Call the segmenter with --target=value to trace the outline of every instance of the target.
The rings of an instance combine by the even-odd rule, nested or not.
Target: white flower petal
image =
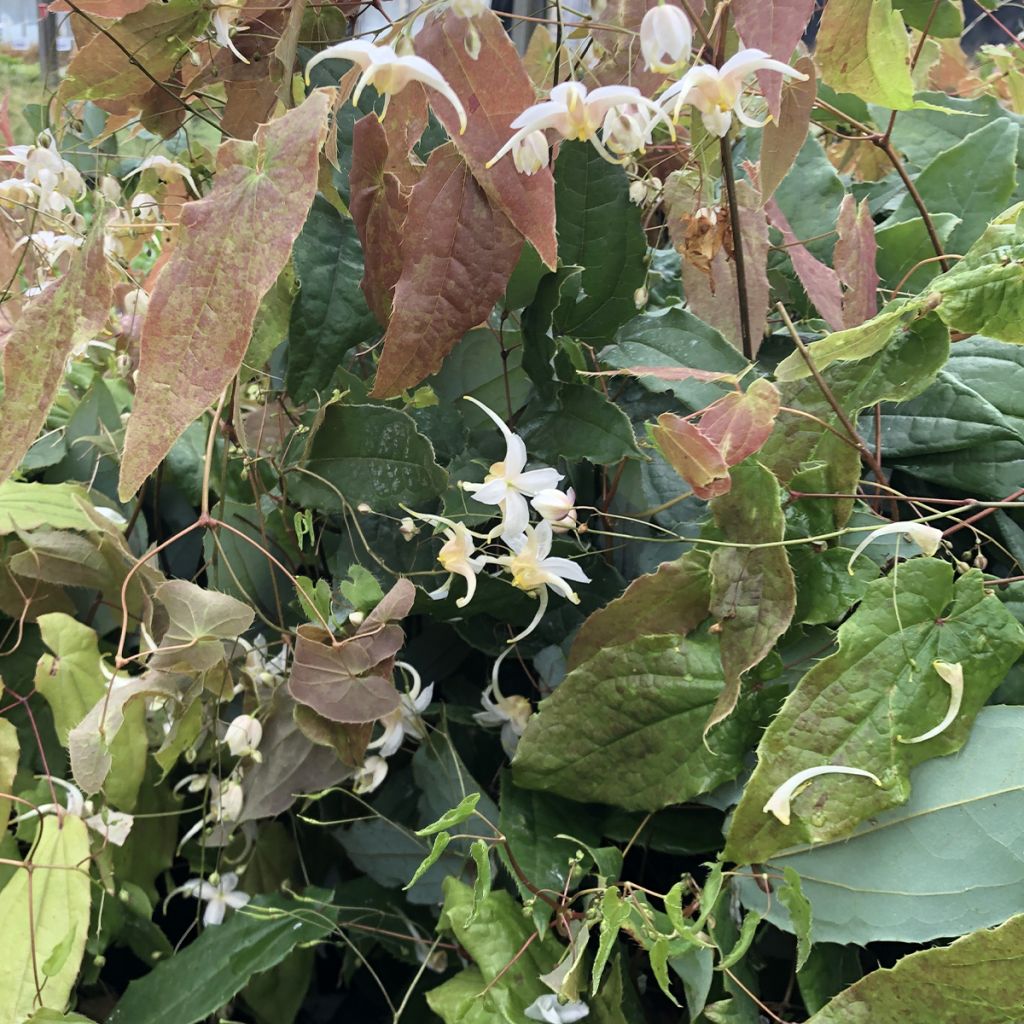
[[[866,547],[880,537],[897,534],[917,544],[926,556],[932,556],[938,551],[942,538],[942,531],[923,523],[894,522],[885,525],[869,533],[853,552],[848,564],[848,572],[853,575],[853,564]]]
[[[763,812],[774,814],[782,824],[789,825],[791,816],[790,804],[796,793],[804,784],[819,776],[827,774],[837,774],[854,775],[869,778],[879,787],[883,784],[873,773],[859,768],[837,765],[824,765],[799,771],[781,784],[772,794],[764,806]]]
[[[919,736],[909,739],[899,738],[901,743],[914,744],[924,742],[938,736],[954,721],[958,714],[961,706],[964,686],[963,667],[961,663],[950,663],[937,660],[932,663],[935,672],[951,687],[949,707],[946,714],[940,723],[930,730]]]

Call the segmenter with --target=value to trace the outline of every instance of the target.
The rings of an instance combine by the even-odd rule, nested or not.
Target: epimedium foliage
[[[503,20],[475,0],[428,3],[374,31],[358,3],[63,0],[78,44],[56,96],[34,111],[36,136],[8,147],[0,189],[0,258],[6,278],[0,410],[0,922],[0,1020],[176,1024],[347,1019],[471,1024],[906,1020],[987,1024],[1024,1015],[1021,865],[1024,608],[1024,412],[1014,375],[1024,364],[1024,58],[1007,44],[964,55],[959,3],[829,0],[807,53],[814,2],[608,0],[585,18],[556,8],[518,49]]]

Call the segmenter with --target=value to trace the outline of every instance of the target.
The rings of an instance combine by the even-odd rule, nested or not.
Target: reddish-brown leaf
[[[657,425],[653,429],[654,439],[665,459],[690,486],[698,497],[708,499],[727,493],[731,486],[728,466],[717,448],[694,423],[670,413],[663,413],[658,418]]]
[[[841,205],[837,222],[838,239],[834,251],[835,269],[844,286],[843,309],[843,326],[847,328],[857,326],[874,316],[877,311],[877,291],[879,279],[876,269],[876,244],[873,219],[866,198],[858,207],[852,195],[846,194]]]
[[[237,371],[247,348],[260,301],[283,269],[315,195],[319,152],[325,136],[330,99],[326,91],[317,91],[301,105],[258,131],[254,142],[226,141],[219,150],[216,183],[210,196],[183,206],[179,236],[173,253],[156,280],[142,336],[138,388],[133,412],[127,431],[119,488],[123,498],[134,494],[184,430],[220,395]]]
[[[413,190],[404,230],[402,272],[395,289],[394,309],[384,341],[373,394],[377,397],[388,397],[412,387],[440,368],[442,361],[466,331],[483,321],[504,291],[522,247],[522,238],[502,212],[494,208],[454,146],[447,145],[433,150],[422,178]]]
[[[394,289],[402,270],[402,246],[405,222],[409,204],[409,195],[396,175],[388,169],[391,161],[387,135],[376,115],[370,114],[356,122],[353,133],[353,156],[350,177],[350,210],[364,253],[364,272],[361,287],[371,310],[382,325],[387,324],[390,318]]]
[[[801,38],[815,7],[815,0],[733,0],[732,9],[739,34],[745,46],[764,50],[777,60],[788,62]],[[777,72],[761,72],[757,75],[773,118],[779,119],[781,110],[782,75]]]
[[[787,81],[782,93],[780,116],[767,124],[763,131],[759,165],[762,203],[769,200],[792,166],[806,139],[812,109],[816,98],[817,86],[813,61],[807,57],[802,57],[793,65],[808,77],[806,81]]]
[[[706,273],[687,259],[683,261],[683,284],[688,306],[695,314],[718,330],[738,349],[742,346],[742,334],[734,258],[723,245],[710,260],[710,272]],[[768,236],[767,220],[756,193],[746,182],[738,182],[737,193],[744,262],[747,302],[755,357],[762,340],[770,301],[770,290],[767,276]]]
[[[103,221],[98,217],[93,230],[81,249],[74,254],[68,271],[61,280],[47,288],[24,310],[2,348],[4,389],[0,410],[0,481],[4,481],[16,467],[38,434],[63,378],[66,362],[75,347],[89,340],[105,323],[113,301],[112,282],[105,259]]]
[[[745,392],[731,392],[707,408],[701,417],[700,428],[703,435],[715,445],[728,466],[734,466],[761,449],[772,431],[780,406],[780,395],[775,386],[763,377],[754,381]]]
[[[460,136],[458,119],[450,104],[430,90],[429,101],[493,205],[500,209],[552,270],[557,264],[553,175],[548,168],[529,176],[517,172],[508,154],[488,170],[485,166],[512,135],[511,122],[536,100],[525,66],[495,13],[487,10],[472,21],[482,41],[476,61],[467,54],[464,44],[467,22],[448,11],[428,22],[415,38],[417,53],[435,65],[459,97],[468,115],[468,129]]]
[[[75,7],[78,11],[103,19],[119,19],[141,10],[149,4],[150,0],[80,0],[76,0]],[[67,13],[73,10],[64,0],[55,0],[49,6],[49,11],[57,13]]]
[[[821,316],[833,330],[842,330],[844,325],[842,304],[843,300],[841,283],[835,271],[817,259],[794,234],[785,216],[774,200],[770,200],[765,206],[770,223],[781,232],[795,271],[802,285]]]

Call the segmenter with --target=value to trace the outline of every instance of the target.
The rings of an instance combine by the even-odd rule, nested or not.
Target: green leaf
[[[905,957],[892,969],[875,971],[843,992],[812,1017],[808,1024],[849,1024],[855,1018],[878,1021],[914,1019],[934,1024],[961,1024],[1017,1020],[1024,999],[1024,915],[1017,915],[997,929],[980,931],[960,939],[947,947],[921,951]]]
[[[67,747],[70,731],[81,722],[95,705],[104,699],[108,685],[101,671],[97,636],[92,629],[61,613],[41,615],[37,621],[43,641],[53,654],[45,654],[39,659],[35,676],[36,688],[50,704],[59,740]],[[145,708],[140,702],[126,710],[125,718],[129,727],[114,738],[110,748],[112,764],[105,791],[110,803],[123,810],[131,811],[134,807],[145,772],[148,747],[145,722]]]
[[[577,633],[569,653],[568,668],[575,668],[605,648],[635,640],[646,635],[671,634],[686,636],[707,618],[710,594],[709,557],[705,551],[693,550],[672,562],[661,563],[655,572],[638,577],[629,586],[622,595],[591,615]]]
[[[43,1008],[63,1010],[70,998],[80,967],[89,930],[90,893],[89,868],[89,843],[87,829],[81,818],[70,814],[60,817],[48,815],[41,819],[38,839],[28,859],[31,869],[18,868],[0,892],[0,919],[5,923],[0,938],[0,1021],[22,1024],[40,1004],[36,996],[41,987]],[[42,967],[50,962],[54,973],[44,977]]]
[[[119,487],[122,500],[132,496],[159,464],[180,434],[218,398],[241,366],[261,301],[280,276],[315,195],[319,152],[327,133],[328,95],[317,90],[299,106],[258,129],[253,142],[232,139],[220,145],[215,189],[202,202],[187,206],[171,257],[158,276],[148,311],[133,412],[127,427]]]
[[[324,511],[343,511],[342,499],[352,504],[367,501],[378,511],[392,509],[401,504],[420,506],[439,496],[445,488],[447,475],[435,462],[433,449],[428,439],[419,434],[411,417],[399,410],[380,406],[348,406],[333,404],[321,411],[300,463],[288,471],[289,495],[299,504]]]
[[[1021,220],[1024,202],[1012,207],[996,218],[953,268],[933,281],[931,287],[943,297],[937,311],[943,321],[957,331],[982,334],[1005,342],[1024,343],[1024,224]]]
[[[834,996],[863,976],[856,947],[817,942],[814,946],[803,969],[797,972],[797,981],[801,997],[808,1012],[815,1013]]]
[[[373,575],[361,565],[354,564],[349,567],[348,578],[338,583],[338,589],[344,599],[356,610],[365,614],[371,612],[383,599],[385,595],[379,583]]]
[[[89,516],[80,502],[87,501],[85,488],[69,483],[49,484],[6,481],[0,484],[0,534],[30,531],[45,527],[55,530],[76,530],[84,532],[93,532],[101,529]]]
[[[949,0],[940,0],[936,6],[935,0],[894,0],[893,6],[898,10],[909,27],[922,31],[926,31],[935,38],[952,38],[959,39],[964,27],[963,11],[960,4]]]
[[[321,579],[317,580],[315,584],[310,578],[302,575],[296,575],[296,594],[303,612],[310,622],[329,621],[332,609],[331,588],[327,580]]]
[[[441,831],[435,837],[430,851],[417,867],[412,877],[407,884],[403,886],[403,890],[411,889],[426,872],[438,862],[451,840],[451,835],[447,832]]]
[[[704,736],[711,727],[729,717],[739,701],[742,674],[762,662],[791,622],[797,601],[794,580],[784,547],[715,547],[710,560],[711,587],[709,611],[718,620],[722,668],[725,684],[704,727]],[[732,469],[732,487],[728,493],[711,501],[710,507],[723,539],[742,545],[768,544],[782,540],[785,526],[779,485],[770,471],[758,463],[750,460]]]
[[[797,156],[792,168],[775,192],[774,198],[797,238],[808,240],[806,248],[820,259],[828,259],[833,252],[839,208],[846,194],[846,189],[818,139],[810,134]]]
[[[760,863],[779,851],[802,841],[825,842],[848,835],[860,821],[906,801],[910,794],[909,769],[924,760],[960,749],[976,714],[1024,647],[1024,631],[995,595],[986,591],[981,573],[973,569],[954,582],[950,564],[922,556],[900,564],[892,574],[869,585],[861,605],[839,630],[839,650],[805,674],[765,733],[758,748],[758,764],[735,811],[724,856],[740,863]],[[843,764],[870,771],[882,781],[880,789],[864,778],[834,775],[815,780],[792,801],[793,820],[788,827],[762,809],[775,790],[798,771],[828,764]],[[945,731],[925,743],[907,744],[898,738],[918,736],[942,720],[949,706],[949,688],[930,667],[935,659],[963,664],[965,684],[961,712]]]
[[[787,909],[797,937],[797,953],[796,968],[798,972],[804,967],[810,954],[812,946],[811,930],[812,926],[812,906],[803,892],[800,877],[794,868],[788,865],[783,868],[785,882],[778,894],[779,900]]]
[[[878,576],[878,566],[868,559],[860,559],[854,564],[852,575],[848,568],[853,551],[845,546],[821,550],[814,544],[789,547],[789,557],[795,577],[797,598],[793,621],[813,625],[834,622],[842,618],[850,607],[860,601],[868,583]]]
[[[669,967],[678,975],[683,984],[688,1016],[691,1022],[696,1021],[704,1010],[714,977],[714,951],[711,947],[694,949],[680,956],[672,957],[668,962]]]
[[[595,991],[599,988],[602,975],[614,948],[621,928],[626,923],[632,912],[631,905],[620,898],[618,889],[613,885],[605,889],[600,906],[601,914],[599,942],[592,966],[591,987]]]
[[[480,839],[473,842],[470,848],[470,853],[477,870],[476,876],[473,887],[473,903],[471,913],[467,923],[471,924],[482,902],[490,891],[492,882],[492,872],[490,856],[490,846],[485,840]]]
[[[723,685],[717,641],[705,634],[685,639],[671,636],[645,637],[599,652],[570,673],[530,720],[512,765],[516,785],[553,792],[580,801],[594,800],[630,809],[653,810],[691,798],[735,777],[767,705],[759,698],[744,699],[738,712],[712,732],[709,750],[701,741],[702,729]]]
[[[460,824],[472,816],[480,799],[481,793],[471,793],[464,797],[457,806],[446,812],[437,820],[415,832],[417,836],[428,836]]]
[[[353,220],[343,217],[322,195],[317,195],[295,244],[293,258],[300,288],[292,307],[288,330],[288,361],[286,387],[296,402],[306,402],[327,385],[348,349],[372,339],[377,333],[375,319],[368,308],[359,285],[363,272],[363,259]]]
[[[218,927],[204,929],[195,940],[141,978],[131,981],[107,1024],[195,1024],[221,1008],[243,988],[252,976],[281,962],[295,947],[325,938],[335,927],[337,912],[325,899],[296,900],[282,895],[258,896],[244,909],[234,912]]]
[[[796,847],[773,856],[764,868],[774,875],[789,868],[798,872],[814,914],[815,939],[863,945],[876,941],[925,942],[998,924],[1014,913],[1024,913],[1024,898],[1018,885],[1024,854],[1009,836],[1024,807],[1024,769],[1016,756],[1024,731],[1024,707],[984,707],[977,717],[970,738],[956,758],[935,758],[912,772],[913,791],[907,804],[875,816],[842,841]],[[743,903],[766,914],[772,924],[794,931],[789,914],[745,876],[738,885]],[[949,872],[950,857],[956,858],[957,872]]]
[[[719,970],[726,970],[732,967],[745,956],[751,945],[757,928],[763,919],[759,913],[751,912],[744,917],[738,938],[728,954],[723,956],[718,966]]]
[[[17,772],[20,753],[20,747],[17,728],[9,719],[0,719],[0,794],[10,794],[12,790],[15,777]],[[10,816],[11,800],[4,796],[0,795],[0,822],[6,824]]]
[[[816,368],[821,371],[837,360],[852,362],[863,360],[875,354],[885,347],[898,329],[919,316],[924,300],[916,299],[911,301],[899,300],[891,303],[877,315],[864,323],[852,328],[832,333],[808,346],[808,352]],[[775,375],[780,382],[791,382],[810,377],[811,371],[806,360],[797,350],[788,356],[777,367]]]
[[[649,959],[652,971],[661,991],[675,1006],[680,1007],[679,1003],[671,991],[671,982],[668,971],[668,963],[670,952],[670,941],[664,937],[659,937],[655,942],[649,953]]]
[[[461,975],[427,993],[427,1003],[438,1013],[453,1002],[453,981],[463,1003],[469,995],[471,984],[483,979],[471,992],[481,1010],[472,1012],[478,1016],[463,1017],[445,1016],[449,1024],[464,1020],[508,1024],[517,1024],[525,1019],[525,1008],[547,990],[538,977],[553,967],[560,957],[563,948],[551,935],[527,943],[533,932],[520,907],[506,891],[491,891],[478,904],[474,914],[474,890],[451,876],[444,883],[445,900],[439,927],[450,932],[475,963],[476,969],[468,979]]]
[[[914,90],[909,64],[909,39],[902,18],[893,9],[890,0],[832,0],[822,17],[815,53],[824,81],[838,92],[852,93],[868,103],[876,103],[894,110],[906,110],[914,105]]]
[[[714,372],[741,373],[747,365],[740,353],[724,339],[720,333],[687,311],[677,308],[671,308],[655,313],[647,313],[629,320],[616,334],[614,342],[600,351],[601,362],[617,369],[636,367],[656,367],[674,370],[685,368]],[[653,393],[670,392],[691,411],[702,409],[723,396],[725,388],[695,379],[672,381],[653,376],[639,375],[639,383]]]
[[[952,148],[938,155],[916,178],[915,185],[926,208],[931,213],[946,213],[960,217],[960,222],[948,237],[948,251],[963,255],[982,233],[991,219],[1004,210],[1014,193],[1017,183],[1018,125],[1010,120],[997,119],[973,132]],[[919,216],[919,208],[908,193],[889,219],[896,222]]]
[[[480,995],[487,991],[487,980],[477,968],[469,968],[461,971],[437,987],[426,993],[426,1000],[431,1010],[447,1024],[493,1024],[495,1019],[493,1010]]]
[[[582,266],[582,274],[567,282],[562,301],[555,314],[555,328],[559,333],[594,342],[609,339],[617,328],[636,314],[634,292],[644,284],[646,273],[644,259],[647,249],[639,208],[628,200],[629,182],[622,168],[603,159],[591,144],[573,141],[561,145],[555,169],[556,181],[555,191],[559,262],[564,266]]]
[[[876,267],[882,286],[913,292],[922,291],[941,270],[935,258],[935,250],[922,218],[918,216],[895,223],[891,218],[875,230],[876,250]],[[946,251],[953,251],[946,243],[959,221],[959,217],[946,213],[936,213],[931,218],[936,233]]]
[[[298,285],[296,281],[293,263],[289,261],[279,275],[275,283],[262,299],[254,321],[253,330],[242,364],[242,369],[250,374],[256,374],[261,370],[274,351],[288,336],[288,326]]]
[[[529,407],[522,423],[521,433],[531,454],[538,459],[553,462],[560,458],[571,460],[585,459],[597,465],[611,465],[623,459],[639,456],[631,423],[625,412],[588,384],[563,384],[558,388],[553,403]]]

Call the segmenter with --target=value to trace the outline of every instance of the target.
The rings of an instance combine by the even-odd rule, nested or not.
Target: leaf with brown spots
[[[89,340],[105,323],[113,301],[112,283],[104,251],[103,218],[97,217],[93,230],[83,246],[73,257],[68,271],[63,278],[43,291],[24,311],[3,345],[3,377],[5,388],[0,406],[0,481],[5,480],[16,467],[37,436],[60,386],[68,357],[76,346]]]
[[[124,499],[134,494],[184,430],[221,394],[238,370],[247,348],[260,302],[283,270],[315,195],[319,152],[326,135],[329,93],[317,91],[300,106],[258,131],[254,142],[228,141],[219,148],[217,182],[210,196],[184,205],[177,245],[156,281],[142,335],[138,390],[126,437],[119,488]]]
[[[503,294],[522,247],[522,239],[502,212],[494,208],[454,146],[447,145],[433,150],[421,181],[414,187],[403,232],[404,237],[402,270],[395,289],[394,309],[384,342],[373,395],[387,398],[415,385],[439,369],[444,358],[468,330],[484,321],[495,303]]]

